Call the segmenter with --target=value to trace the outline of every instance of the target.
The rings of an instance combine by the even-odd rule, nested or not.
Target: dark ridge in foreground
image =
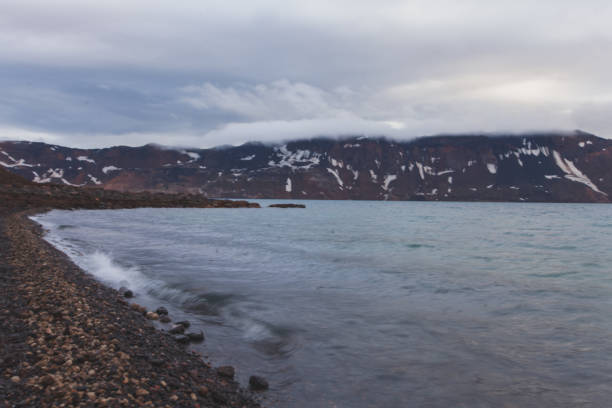
[[[161,407],[260,407],[258,403],[231,378],[204,362],[199,355],[190,352],[171,335],[157,330],[141,311],[134,310],[117,291],[102,285],[75,265],[63,254],[41,239],[42,232],[38,226],[26,218],[27,214],[51,208],[132,208],[140,206],[165,207],[246,207],[255,205],[244,202],[216,201],[188,195],[175,196],[166,194],[126,194],[96,190],[36,185],[0,169],[0,407],[49,407],[53,406],[114,407],[152,406]]]
[[[340,140],[320,138],[294,141],[277,145],[250,143],[241,146],[210,149],[172,149],[151,145],[139,147],[114,147],[102,149],[75,149],[41,143],[13,142],[0,143],[0,165],[38,183],[89,186],[125,191],[197,192],[212,197],[248,198],[460,201],[593,202],[609,203],[612,192],[612,141],[579,131],[562,133],[487,136],[475,135],[427,137],[408,141],[395,141],[382,138],[353,137]]]

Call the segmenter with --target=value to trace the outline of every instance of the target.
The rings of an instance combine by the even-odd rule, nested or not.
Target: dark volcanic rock
[[[180,324],[175,324],[169,331],[170,334],[183,334],[185,331],[185,326],[184,326]]]
[[[201,331],[197,333],[187,333],[186,335],[189,339],[191,341],[196,342],[200,342],[204,340],[204,335],[203,331]]]
[[[168,315],[168,310],[164,307],[159,307],[155,312],[159,315],[161,316],[164,315]]]
[[[188,336],[183,335],[179,334],[180,335],[175,335],[174,338],[178,343],[184,344],[189,343],[190,340]]]
[[[190,322],[185,320],[186,321],[181,321],[175,322],[176,325],[180,325],[184,327],[186,329],[188,329],[190,326],[191,325]]]
[[[269,388],[269,384],[267,380],[263,377],[254,375],[249,378],[249,382],[250,388],[257,391],[261,391],[266,390]]]
[[[428,201],[518,201],[555,202],[610,202],[612,188],[612,141],[579,131],[563,133],[547,133],[500,136],[471,135],[428,137],[401,142],[379,138],[316,139],[295,141],[276,146],[253,143],[228,148],[177,150],[157,148],[149,145],[135,148],[118,147],[84,150],[36,143],[0,142],[0,150],[12,172],[48,185],[67,183],[125,191],[180,192],[185,202],[194,200],[188,193],[203,191],[207,196],[255,198],[409,200]],[[146,200],[151,193],[140,192],[141,197]],[[233,205],[217,203],[217,206]]]
[[[268,206],[271,208],[306,208],[306,206],[302,204],[272,204]]]
[[[132,293],[134,292],[124,287],[120,287],[118,291],[126,298],[132,298],[134,294]]]
[[[221,366],[217,368],[217,372],[220,376],[225,377],[232,379],[233,379],[235,374],[235,370],[234,367],[230,366]]]

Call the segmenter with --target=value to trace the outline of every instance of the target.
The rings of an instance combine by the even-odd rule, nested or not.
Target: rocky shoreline
[[[254,206],[248,203],[209,200],[198,196],[183,197],[166,195],[145,201],[146,197],[114,192],[90,192],[64,188],[51,192],[18,180],[13,183],[0,185],[0,304],[0,406],[13,407],[116,407],[260,407],[254,394],[241,388],[233,379],[233,369],[226,367],[215,368],[203,361],[200,355],[190,351],[170,333],[157,330],[143,311],[130,305],[121,293],[100,283],[71,262],[68,257],[43,240],[41,228],[26,216],[50,208],[114,208],[192,206],[211,207]]]

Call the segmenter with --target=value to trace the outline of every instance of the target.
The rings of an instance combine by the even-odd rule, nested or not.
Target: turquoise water
[[[101,211],[55,211],[35,218],[48,229],[47,239],[72,257],[79,265],[113,287],[128,286],[137,292],[136,302],[152,307],[167,306],[174,318],[187,318],[207,333],[207,342],[194,348],[210,356],[214,364],[233,364],[243,385],[251,374],[265,375],[272,385],[264,400],[268,407],[608,407],[612,391],[612,205],[306,201],[307,209],[148,209]]]

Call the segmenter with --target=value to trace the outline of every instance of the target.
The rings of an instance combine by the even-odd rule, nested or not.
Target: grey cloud
[[[6,0],[0,14],[0,128],[5,129],[5,137],[31,134],[78,145],[137,144],[149,140],[165,144],[190,144],[201,146],[255,139],[275,140],[315,134],[382,133],[402,138],[446,132],[543,130],[582,128],[605,136],[612,135],[612,124],[605,113],[612,102],[612,87],[609,83],[612,5],[601,0],[580,4],[572,0],[512,1],[445,0],[323,1],[256,0],[247,2],[205,1],[162,2],[145,0],[92,2],[72,0]]]

